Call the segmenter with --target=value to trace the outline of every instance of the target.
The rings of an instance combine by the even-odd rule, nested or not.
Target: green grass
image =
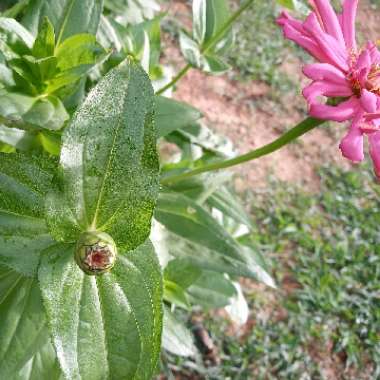
[[[332,168],[323,168],[321,172],[322,185],[320,193],[310,194],[276,180],[266,192],[247,196],[253,205],[252,212],[257,228],[252,235],[253,241],[270,257],[279,287],[277,291],[265,290],[253,291],[247,288],[253,324],[243,339],[225,333],[226,321],[214,315],[205,315],[205,323],[218,349],[223,363],[205,369],[202,363],[176,362],[183,369],[194,364],[197,370],[186,370],[191,373],[201,373],[200,378],[204,379],[260,380],[327,379],[322,369],[331,361],[331,367],[342,380],[380,379],[380,185],[373,183],[373,177],[369,170],[359,168],[346,172]]]
[[[273,0],[267,1],[257,0],[243,15],[235,26],[236,30],[236,39],[235,44],[229,55],[229,60],[232,66],[237,69],[237,78],[263,81],[281,91],[288,91],[296,86],[291,79],[279,70],[279,66],[287,59],[292,56],[301,57],[307,59],[306,55],[302,50],[283,38],[281,30],[275,21],[280,9]]]
[[[378,364],[376,376],[380,376],[380,240],[379,185],[374,183],[368,170],[359,169],[344,173],[337,169],[321,169],[322,187],[320,194],[313,196],[296,189],[292,190],[278,183],[272,193],[261,198],[260,206],[253,206],[253,214],[259,227],[254,239],[260,244],[269,247],[276,253],[273,262],[280,285],[285,275],[292,277],[299,288],[290,294],[284,293],[279,297],[280,307],[287,311],[288,317],[279,323],[274,317],[253,332],[253,340],[247,345],[257,347],[252,353],[263,352],[257,359],[256,365],[275,369],[276,379],[298,378],[304,370],[313,380],[318,372],[318,361],[313,361],[310,355],[313,342],[320,346],[322,355],[330,344],[332,353],[339,354],[345,367],[352,367],[359,370],[351,379],[359,380],[360,370],[366,366],[368,361]],[[289,252],[291,260],[279,259],[285,252]],[[289,357],[282,354],[278,347],[284,347]],[[257,311],[264,305],[254,302]],[[309,365],[301,365],[305,359],[310,361]],[[258,340],[256,335],[271,339]],[[270,343],[262,345],[261,341]]]

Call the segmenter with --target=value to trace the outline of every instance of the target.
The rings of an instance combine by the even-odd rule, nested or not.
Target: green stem
[[[175,85],[188,71],[191,67],[191,65],[189,64],[185,65],[182,70],[167,84],[156,92],[156,95],[160,95]]]
[[[218,31],[200,50],[201,54],[207,53],[211,49],[215,46],[224,35],[228,31],[232,25],[240,16],[255,0],[247,0],[226,22]],[[192,66],[189,64],[183,67],[173,79],[167,84],[156,92],[157,95],[160,95],[170,88],[174,86],[189,70]]]
[[[166,177],[161,180],[161,185],[169,185],[197,175],[203,173],[231,167],[256,159],[274,152],[311,130],[324,123],[326,121],[312,118],[307,118],[277,139],[270,143],[241,156],[231,159],[206,165],[190,171],[177,175]]]

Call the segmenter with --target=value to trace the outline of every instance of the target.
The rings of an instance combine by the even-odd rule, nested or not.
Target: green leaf
[[[61,148],[61,136],[58,134],[53,132],[47,131],[42,131],[38,134],[38,138],[40,142],[40,143],[44,149],[46,151],[52,155],[57,156],[59,156]]]
[[[55,39],[54,28],[47,17],[44,17],[42,22],[36,39],[33,46],[32,51],[34,57],[39,58],[43,58],[55,55],[54,54],[55,44]]]
[[[201,67],[203,71],[217,75],[222,74],[231,69],[231,66],[225,62],[221,59],[214,55],[207,54],[203,56],[204,59]]]
[[[54,27],[57,39],[57,45],[72,35],[84,33],[96,34],[103,5],[103,0],[31,0],[25,12],[23,23],[29,30],[36,34],[45,16],[49,18]]]
[[[231,15],[227,0],[195,0],[193,3],[193,38],[197,41],[198,45],[204,48],[208,42],[218,35],[228,20]],[[218,42],[209,52],[214,53],[221,53],[226,51],[232,45],[233,39],[233,35],[231,30],[227,30],[224,35],[220,38]]]
[[[204,41],[206,36],[207,24],[207,1],[203,0],[193,0],[193,35],[195,39],[200,46]]]
[[[202,115],[200,111],[184,103],[171,99],[161,96],[156,96],[156,121],[157,133],[160,138],[176,130],[181,129],[193,123],[202,117]]]
[[[107,232],[111,235],[119,247],[132,249],[144,242],[149,234],[152,215],[158,193],[158,159],[156,149],[156,137],[153,122],[153,90],[146,74],[137,64],[125,62],[107,74],[90,93],[85,101],[76,113],[64,133],[61,157],[67,199],[76,219],[84,230],[91,226]]]
[[[18,15],[22,12],[29,2],[31,0],[19,0],[18,2],[11,7],[6,9],[3,13],[4,16],[7,17],[16,19]]]
[[[13,76],[12,70],[8,68],[5,64],[1,63],[0,64],[0,83],[5,86],[8,87],[10,87],[15,86],[15,82]]]
[[[47,94],[51,94],[67,86],[73,85],[81,79],[93,66],[92,64],[90,65],[81,65],[65,71],[57,75],[53,78],[47,81],[47,86],[45,92]],[[69,87],[70,93],[74,91]]]
[[[13,153],[17,150],[15,148],[5,143],[1,142],[0,143],[0,153],[5,153],[10,154],[8,153]]]
[[[190,300],[195,304],[200,305],[207,310],[213,308],[221,308],[230,304],[231,299],[237,296],[236,288],[234,286],[223,274],[209,271],[204,271],[199,279],[187,289],[187,293],[190,295]]]
[[[45,196],[51,188],[51,184],[54,173],[54,164],[48,161],[43,157],[17,153],[12,155],[4,154],[0,154],[0,209],[11,212],[16,214],[40,218],[44,218]]]
[[[64,195],[61,190],[58,188],[51,191],[46,198],[46,220],[51,236],[57,241],[75,243],[81,233],[81,229],[70,208]]]
[[[112,21],[105,16],[101,15],[99,27],[97,34],[97,39],[101,45],[105,48],[110,48],[114,49],[118,52],[122,51],[123,46],[123,42],[121,36],[117,32],[117,31],[113,25]]]
[[[158,0],[105,0],[105,7],[114,13],[118,15],[124,25],[130,24],[134,25],[142,22],[146,19],[152,19],[155,13],[160,10],[160,6]]]
[[[207,3],[206,18],[206,31],[205,36],[204,43],[206,43],[216,36],[220,31],[226,23],[231,15],[229,7],[227,0],[203,0]],[[225,52],[228,48],[232,46],[233,40],[233,35],[231,30],[227,30],[223,36],[214,47],[211,51],[215,53],[220,53]]]
[[[189,64],[196,68],[208,73],[211,73],[216,75],[221,74],[230,69],[230,66],[224,62],[219,58],[211,53],[203,54],[200,48],[197,43],[184,33],[180,33],[180,46],[182,53]]]
[[[44,212],[44,198],[51,183],[52,176],[48,169],[44,168],[38,160],[32,156],[17,154],[8,155],[3,153],[0,157],[0,247],[0,263],[8,266],[27,276],[33,276],[36,272],[41,252],[54,243],[49,235],[47,227],[43,218]]]
[[[63,372],[67,378],[100,379],[135,379],[150,380],[154,373],[160,350],[160,341],[162,325],[162,289],[160,268],[151,244],[148,242],[134,251],[126,253],[119,253],[116,265],[111,272],[100,276],[86,276],[75,263],[73,257],[73,247],[63,245],[47,252],[42,259],[39,274],[43,297],[54,343]]]
[[[66,110],[64,106],[58,97],[53,96],[49,96],[36,101],[33,105],[30,110],[23,115],[23,120],[28,123],[39,127],[51,130],[58,130],[62,128],[65,122],[69,119],[69,115]]]
[[[178,258],[171,260],[165,268],[164,275],[165,280],[179,285],[181,288],[186,289],[194,283],[201,276],[202,272],[200,268],[192,264],[189,260]]]
[[[35,98],[19,94],[13,93],[0,92],[0,115],[5,118],[15,120],[20,120],[22,115],[26,113],[33,105],[36,100]]]
[[[252,227],[252,221],[251,219],[242,205],[239,199],[237,199],[237,196],[225,187],[223,187],[218,189],[207,199],[207,203],[211,206],[221,211],[225,215],[231,218],[238,223],[243,224],[250,228]]]
[[[27,48],[31,49],[33,45],[34,41],[34,39],[32,35],[20,24],[15,20],[11,18],[0,17],[0,34],[4,33],[8,36],[12,35],[12,34],[24,44]]]
[[[78,34],[68,38],[58,46],[55,52],[55,55],[57,59],[57,67],[62,71],[69,70],[81,65],[92,65],[96,63],[97,59],[100,55],[105,53],[105,51],[96,41],[96,36],[89,34]]]
[[[181,51],[185,58],[187,62],[193,66],[194,67],[202,69],[203,61],[202,53],[201,53],[199,45],[185,33],[181,32],[180,35],[180,45]]]
[[[51,78],[56,74],[57,70],[57,58],[55,57],[45,57],[47,58],[42,58],[35,61],[35,65],[38,70],[36,77],[38,78],[40,83],[42,83]]]
[[[39,380],[43,379],[56,380],[60,379],[61,373],[54,349],[51,343],[49,333],[46,324],[45,314],[42,303],[38,280],[24,277],[18,273],[0,264],[0,313],[1,317],[0,332],[0,378],[5,379],[30,380]]]
[[[36,134],[32,132],[19,129],[15,128],[10,128],[0,124],[0,141],[5,143],[18,149],[22,151],[26,151],[35,149],[38,146],[38,142]]]
[[[2,247],[0,253],[0,263],[9,267],[26,276],[34,276],[36,272],[41,252],[48,247],[54,244],[47,230],[44,220],[28,216],[20,215],[0,210],[0,246]]]
[[[164,321],[163,340],[162,344],[164,349],[175,355],[186,357],[191,356],[195,356],[197,352],[192,335],[189,329],[166,307],[164,310]]]
[[[206,126],[202,123],[195,123],[191,125],[180,130],[179,133],[185,140],[191,143],[199,146],[203,148],[204,150],[209,151],[221,157],[226,158],[233,158],[236,154],[234,147],[231,141],[225,137],[221,136]]]
[[[256,279],[270,286],[275,286],[271,277],[260,264],[256,259],[254,252],[246,247],[241,245],[202,207],[190,199],[180,194],[172,193],[161,193],[155,212],[155,218],[171,232],[176,235],[167,242],[169,251],[172,255],[190,260],[201,268],[220,272],[224,272],[232,275],[248,277]]]
[[[164,300],[183,308],[187,310],[191,309],[190,308],[190,304],[187,298],[187,296],[184,290],[179,286],[177,284],[170,281],[164,280],[164,294],[163,296]]]

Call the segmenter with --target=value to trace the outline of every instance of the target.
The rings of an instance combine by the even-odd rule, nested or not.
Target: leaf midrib
[[[69,19],[69,13],[70,15],[74,4],[74,2],[77,0],[71,0],[69,4],[66,7],[65,12],[65,16],[61,26],[60,29],[59,35],[57,41],[56,46],[58,46],[60,45],[64,30]]]
[[[96,205],[94,216],[91,225],[91,229],[96,229],[97,220],[100,210],[101,203],[105,187],[106,181],[109,175],[111,165],[114,159],[116,140],[118,136],[121,127],[123,122],[119,115],[117,122],[117,125],[113,133],[113,138],[106,167],[102,180],[101,186],[98,195],[98,199]],[[128,66],[128,81],[130,80],[131,74],[131,66]],[[128,84],[124,98],[123,111],[125,104],[125,98],[128,93],[129,82]]]

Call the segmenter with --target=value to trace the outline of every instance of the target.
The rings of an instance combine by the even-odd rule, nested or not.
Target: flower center
[[[98,243],[92,246],[86,247],[86,256],[84,262],[89,268],[91,270],[103,270],[107,268],[112,265],[112,259],[113,255],[107,247],[102,247]]]

